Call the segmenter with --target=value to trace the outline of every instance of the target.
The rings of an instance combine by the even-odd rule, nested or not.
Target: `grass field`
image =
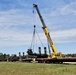
[[[76,75],[76,65],[72,65],[58,64],[41,64],[33,63],[29,63],[15,62],[0,62],[0,75]]]

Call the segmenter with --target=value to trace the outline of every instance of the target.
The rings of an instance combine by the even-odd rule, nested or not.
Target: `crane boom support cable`
[[[36,30],[36,32],[38,37],[43,47],[44,47],[44,46],[37,32]]]
[[[33,22],[37,22],[36,21],[36,20],[34,17],[35,11],[34,10],[35,8],[33,6]],[[44,46],[36,30],[35,28],[35,31],[40,41],[42,46],[44,47]],[[35,20],[35,21],[34,21],[34,20]]]
[[[34,29],[32,38],[31,47],[30,47],[31,49],[34,41],[35,35],[35,27]]]

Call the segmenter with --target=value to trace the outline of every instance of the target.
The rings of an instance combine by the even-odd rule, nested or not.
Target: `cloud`
[[[0,46],[10,46],[23,45],[28,45],[28,42],[29,44],[31,40],[30,36],[31,38],[32,34],[19,32],[16,32],[12,31],[14,32],[10,31],[4,31],[0,33],[0,39],[1,43],[0,41]],[[29,35],[28,36],[28,34],[29,34]]]
[[[61,9],[61,14],[65,15],[68,14],[72,14],[76,15],[76,7],[75,9],[76,5],[76,1],[74,2],[69,4],[65,6]]]
[[[56,43],[67,43],[76,42],[76,38],[75,40],[76,36],[76,29],[70,29],[61,31],[52,32],[51,34],[53,38]]]
[[[31,43],[32,35],[32,28],[31,28],[34,23],[39,26],[41,23],[39,19],[36,19],[34,22],[33,20],[32,16],[33,17],[32,13],[30,9],[21,9],[13,8],[15,9],[11,9],[6,11],[0,11],[0,47],[9,46],[24,45],[29,45]],[[59,31],[51,32],[52,39],[53,39],[55,43],[65,43],[72,42],[76,42],[76,38],[75,40],[76,36],[76,29],[71,29],[67,30]],[[64,15],[62,14],[67,14],[71,13],[75,14],[75,11],[72,6],[72,9],[71,6],[75,5],[74,1],[73,3],[71,3],[68,5],[67,5],[60,9],[58,9],[50,14],[53,16],[57,16],[56,15],[60,14]],[[41,39],[44,44],[46,43],[46,38],[44,34],[45,33],[40,32],[40,31],[39,29],[40,34],[39,32],[39,35]],[[49,25],[50,25],[50,18],[48,18],[46,23]],[[39,40],[37,37],[38,44],[40,44]],[[37,14],[34,16],[38,18],[38,16]],[[23,6],[25,5],[21,3],[20,5],[24,5]],[[46,14],[45,18],[47,16]],[[54,26],[50,27],[53,28],[53,27]],[[51,23],[53,23],[52,21]],[[55,26],[54,27],[55,29]]]
[[[6,31],[8,32],[5,31],[3,32],[1,32],[0,35],[0,46],[4,46],[2,47],[7,46],[14,46],[18,45],[16,46],[23,45],[30,45],[31,43],[32,38],[32,34],[30,33],[24,32],[26,33],[20,32],[16,32],[12,31],[14,32],[10,31]],[[71,29],[69,30],[59,31],[51,32],[51,36],[55,44],[56,43],[67,43],[76,42],[76,29]],[[45,36],[44,33],[40,33],[38,34],[43,44],[47,44],[47,41]],[[38,35],[36,38],[38,39],[36,40],[38,44],[38,45],[42,43],[39,41]]]
[[[28,36],[30,29],[28,31],[27,27],[28,29],[30,25],[31,27],[33,23],[32,20],[32,15],[31,14],[27,15],[27,13],[23,14],[25,13],[20,9],[13,9],[5,11],[0,11],[0,42],[1,40],[0,46],[9,46],[22,45],[27,44],[29,42],[29,38],[27,37],[31,37],[31,34],[29,35]],[[30,11],[29,9],[28,12]]]
[[[76,15],[76,1],[74,1],[70,3],[60,8],[59,8],[56,10],[52,12],[51,12],[50,16],[52,16],[63,15],[67,15],[70,14]]]
[[[0,11],[0,29],[14,29],[12,28],[17,29],[23,28],[24,31],[25,29],[24,28],[30,27],[34,25],[34,24],[39,25],[41,24],[40,20],[36,18],[38,17],[37,13],[35,16],[34,14],[35,18],[33,18],[33,16],[32,12],[29,8],[26,12],[24,9],[10,9],[12,10],[4,11]],[[29,14],[29,12],[30,12],[30,13]]]
[[[0,11],[0,17],[1,15],[0,20],[0,26],[1,24],[6,25],[11,25],[11,24],[15,25],[19,24],[17,25],[21,24],[25,24],[30,22],[27,22],[29,18],[30,19],[32,15],[28,15],[28,17],[26,13],[24,14],[22,14],[22,10],[14,9],[12,9],[8,11]],[[28,9],[28,11],[29,11],[29,10]]]
[[[18,9],[14,8],[16,9],[12,9],[5,11],[7,10],[3,11],[5,10],[0,11],[0,39],[1,43],[0,41],[0,47],[11,46],[22,45],[26,45],[30,44],[32,38],[32,34],[31,30],[32,28],[30,27],[33,27],[34,22],[33,24],[33,20],[32,16],[33,18],[32,11],[29,9],[27,9],[27,11],[23,9]],[[38,22],[40,21],[38,19],[36,23],[39,24]]]

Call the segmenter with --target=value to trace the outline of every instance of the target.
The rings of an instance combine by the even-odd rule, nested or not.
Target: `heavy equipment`
[[[34,8],[36,8],[36,10],[38,14],[40,19],[43,26],[44,27],[42,27],[44,31],[48,41],[51,47],[53,52],[51,57],[54,58],[61,58],[62,56],[62,54],[56,50],[56,48],[52,40],[48,29],[47,26],[46,26],[42,16],[41,15],[40,11],[39,10],[37,5],[35,4],[33,4]]]
[[[44,53],[41,53],[41,47],[38,47],[38,51],[39,53],[36,53],[34,52],[35,37],[37,32],[36,30],[36,26],[34,25],[33,37],[32,37],[32,42],[31,42],[31,45],[30,48],[27,50],[27,53],[28,55],[27,55],[28,58],[47,58],[48,56],[46,47],[44,47]],[[42,43],[39,37],[39,36],[38,37],[41,43]],[[38,35],[38,34],[37,34]],[[33,49],[32,49],[33,48]],[[37,49],[36,49],[37,50]]]

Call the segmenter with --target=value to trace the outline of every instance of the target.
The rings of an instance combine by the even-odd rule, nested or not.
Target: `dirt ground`
[[[64,62],[64,64],[75,64],[76,66],[76,62]]]

